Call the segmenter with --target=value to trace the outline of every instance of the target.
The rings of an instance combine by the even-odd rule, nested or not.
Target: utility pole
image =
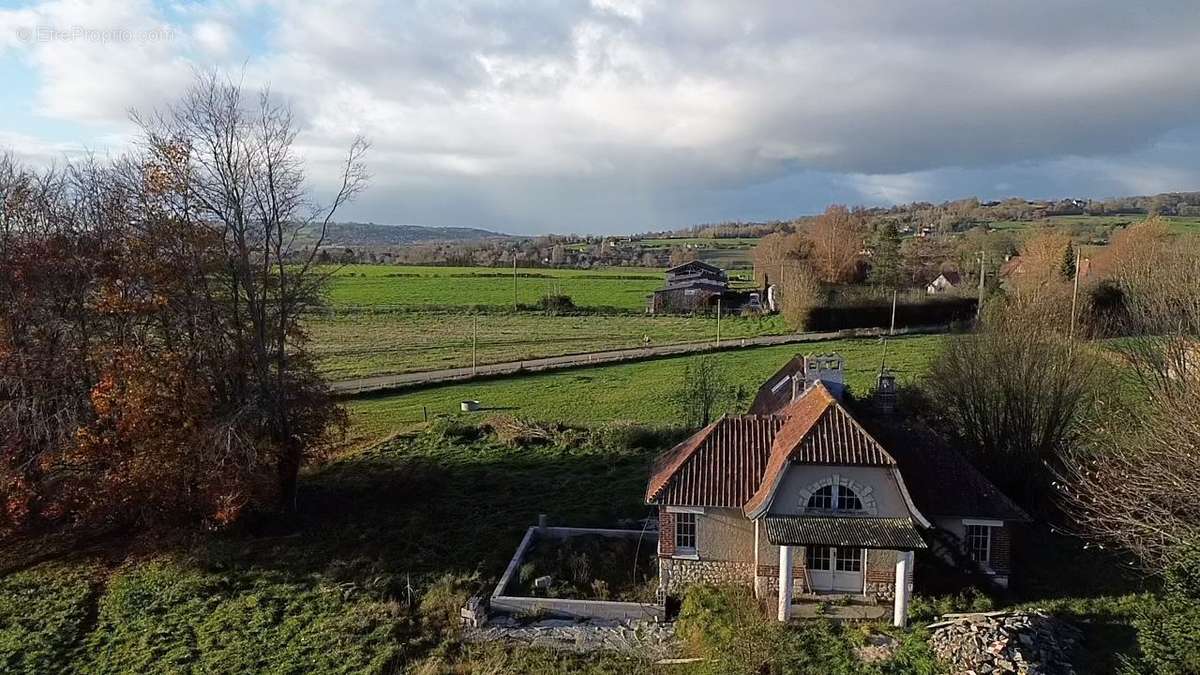
[[[980,317],[984,299],[985,285],[985,273],[986,275],[985,265],[986,255],[985,250],[980,250],[980,273],[976,319],[978,321]]]
[[[476,376],[477,372],[477,327],[478,319],[476,315],[473,319],[472,352],[472,377]]]
[[[719,347],[720,343],[720,332],[721,310],[721,299],[719,296],[717,300],[716,331],[716,346]]]
[[[894,335],[896,319],[897,295],[897,291],[893,290],[892,308],[891,315],[891,320],[889,332],[889,335]]]
[[[1078,251],[1073,251],[1073,257],[1075,258],[1074,273],[1074,279],[1069,330],[1069,341],[1073,341],[1073,337],[1076,323],[1077,298],[1079,287],[1079,271],[1080,267],[1079,262]],[[1072,242],[1071,246],[1074,250],[1074,245]]]
[[[517,257],[514,251],[513,260],[513,306],[515,312],[518,306],[517,275]]]

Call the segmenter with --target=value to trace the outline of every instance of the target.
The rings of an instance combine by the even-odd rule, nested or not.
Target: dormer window
[[[826,511],[863,511],[862,501],[856,493],[848,487],[843,485],[827,485],[812,493],[807,505],[807,510]]]

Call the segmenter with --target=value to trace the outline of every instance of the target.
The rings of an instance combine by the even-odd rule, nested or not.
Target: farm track
[[[539,372],[643,360],[707,352],[861,337],[879,337],[885,330],[876,328],[826,332],[813,332],[729,339],[718,344],[714,341],[683,343],[637,348],[599,351],[454,368],[341,380],[330,383],[331,389],[338,397],[352,397],[427,385],[503,376],[529,372]],[[938,325],[895,330],[896,335],[928,334],[945,332],[948,327]]]

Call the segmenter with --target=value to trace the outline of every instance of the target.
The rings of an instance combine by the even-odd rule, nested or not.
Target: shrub
[[[711,672],[732,673],[759,673],[769,666],[779,641],[779,630],[764,620],[755,599],[742,588],[701,586],[692,586],[686,593],[676,625],[676,631],[691,653],[708,661]]]
[[[1182,675],[1200,672],[1200,549],[1192,547],[1176,554],[1167,570],[1164,587],[1165,596],[1161,601],[1144,605],[1137,611],[1133,623],[1137,631],[1137,639],[1140,655],[1138,662],[1129,664],[1132,670],[1160,675]]]
[[[538,307],[545,312],[552,314],[574,311],[576,308],[570,296],[559,294],[548,294],[540,298],[538,302]]]
[[[617,451],[656,450],[673,446],[685,437],[687,430],[672,426],[657,426],[626,422],[620,422],[596,427],[592,434],[592,442],[598,446]]]

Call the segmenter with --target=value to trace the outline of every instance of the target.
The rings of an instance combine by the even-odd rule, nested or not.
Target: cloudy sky
[[[374,2],[79,0],[27,3],[0,1],[0,147],[36,163],[54,163],[83,150],[118,153],[130,140],[129,109],[150,110],[178,96],[197,68],[217,68],[291,101],[304,127],[300,142],[316,192],[327,190],[335,161],[358,132],[371,139],[372,188],[343,216],[377,222],[475,226],[512,232],[625,232],[727,220],[765,220],[815,212],[832,202],[878,204],[968,196],[1095,197],[1200,189],[1200,6],[1196,0],[1008,0],[1004,2],[859,0],[855,2],[624,0]]]

